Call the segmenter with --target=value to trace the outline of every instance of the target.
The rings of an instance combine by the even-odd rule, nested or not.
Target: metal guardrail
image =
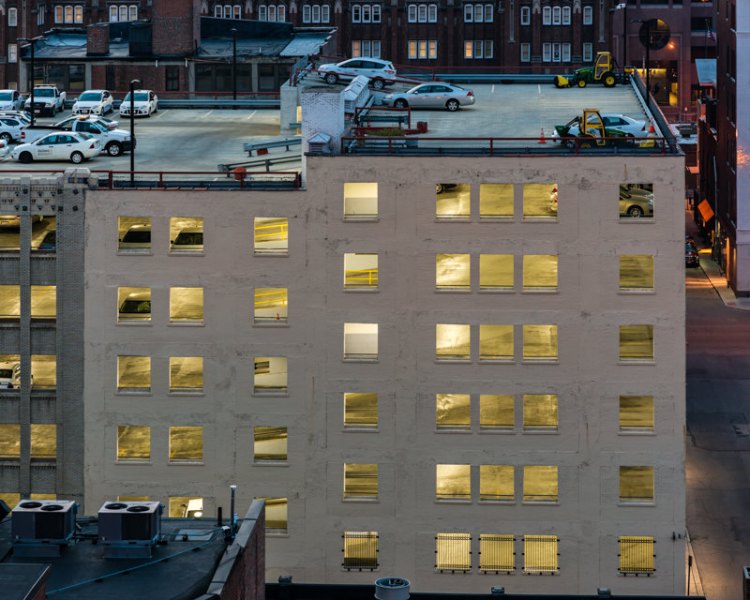
[[[271,148],[285,147],[288,152],[290,150],[292,145],[301,145],[302,140],[301,137],[295,137],[291,138],[285,138],[277,140],[272,140],[243,144],[244,151],[251,157],[254,150],[259,154],[261,150],[267,150]]]

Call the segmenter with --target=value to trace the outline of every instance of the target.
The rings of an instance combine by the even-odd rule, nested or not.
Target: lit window
[[[524,360],[557,360],[558,356],[558,330],[556,325],[523,325],[523,356]]]
[[[344,253],[344,288],[349,289],[377,289],[379,281],[378,260],[378,254],[362,253]]]
[[[254,299],[254,321],[257,323],[277,323],[282,324],[287,322],[288,314],[288,292],[287,288],[255,288]]]
[[[471,466],[460,464],[436,464],[436,498],[440,500],[471,500]]]
[[[378,358],[378,323],[344,323],[344,360],[374,360]]]
[[[558,537],[553,535],[523,535],[524,547],[524,573],[555,573],[559,570]]]
[[[527,465],[523,467],[523,498],[524,502],[558,502],[558,467],[545,465]]]
[[[171,426],[169,429],[169,458],[170,462],[198,462],[203,460],[203,426]]]
[[[651,255],[621,255],[619,259],[620,270],[619,271],[619,288],[622,290],[652,290],[654,287],[654,257]]]
[[[480,562],[479,567],[480,571],[511,572],[515,570],[514,536],[505,534],[480,534]]]
[[[452,220],[457,219],[462,220],[469,219],[470,215],[470,196],[471,186],[467,184],[443,183],[438,183],[436,186],[436,218],[441,219]]]
[[[56,286],[51,286],[31,285],[31,319],[56,319]]]
[[[653,396],[647,395],[642,396],[620,396],[619,401],[619,426],[621,431],[653,431],[654,427],[654,401]]]
[[[119,244],[118,249],[121,252],[134,253],[151,253],[151,218],[147,217],[118,217],[118,218],[118,236]]]
[[[524,255],[523,260],[523,286],[524,290],[553,290],[558,288],[558,255]]]
[[[513,360],[514,356],[514,346],[513,325],[480,325],[479,330],[480,344],[480,360]]]
[[[57,500],[57,494],[51,493],[32,493],[29,495],[29,499],[34,500]]]
[[[619,357],[621,361],[654,361],[654,344],[653,325],[621,325],[619,328]]]
[[[0,459],[18,459],[20,456],[20,424],[0,424]]]
[[[56,355],[31,355],[31,387],[37,389],[39,388],[52,389],[56,388],[56,377],[57,373],[56,364]]]
[[[288,388],[288,369],[287,358],[283,357],[254,357],[254,389],[255,393],[271,392],[287,392]]]
[[[471,535],[468,533],[438,533],[436,536],[436,570],[443,571],[447,570],[454,571],[467,571],[471,570]]]
[[[151,432],[149,426],[119,425],[117,429],[117,461],[139,461],[150,460],[151,456]]]
[[[286,461],[288,456],[287,451],[287,427],[257,426],[254,429],[254,460],[258,462],[269,461]]]
[[[514,500],[514,467],[511,465],[480,465],[480,500],[491,501],[507,501]]]
[[[375,393],[344,393],[344,426],[348,428],[374,428],[378,426],[378,395]]]
[[[632,573],[636,574],[643,573],[649,574],[655,572],[655,538],[648,536],[623,536],[618,539],[619,547],[619,565],[618,572],[626,574]]]
[[[436,394],[436,428],[466,429],[470,428],[470,394]]]
[[[514,186],[511,184],[480,184],[480,218],[509,219],[513,218],[514,214]]]
[[[288,218],[264,218],[256,217],[254,221],[254,249],[256,254],[287,254],[289,249],[288,244]]]
[[[288,527],[288,498],[267,497],[265,498],[256,498],[265,502],[265,524],[267,532],[286,532]]]
[[[436,254],[436,287],[440,289],[461,290],[470,291],[470,254]]]
[[[344,183],[344,220],[359,220],[377,219],[378,215],[378,183]]]
[[[57,440],[57,429],[55,424],[31,424],[30,431],[30,450],[32,459],[52,461],[56,460]]]
[[[204,316],[204,297],[203,288],[197,287],[174,287],[170,289],[170,323],[202,323]]]
[[[343,562],[342,566],[347,569],[376,569],[378,566],[378,533],[374,531],[346,531],[343,536]]]
[[[619,215],[621,219],[653,218],[654,204],[653,184],[645,183],[633,183],[619,185]]]
[[[0,285],[0,319],[20,319],[20,285]]]
[[[524,219],[537,220],[541,219],[554,220],[557,218],[558,206],[558,193],[556,184],[524,184],[523,193],[523,215]]]
[[[470,360],[470,342],[471,338],[470,325],[466,324],[436,324],[436,360]]]
[[[169,364],[170,373],[169,384],[169,392],[202,391],[203,387],[203,357],[169,357]]]
[[[201,217],[171,217],[169,226],[170,230],[170,253],[179,254],[202,253],[204,249],[204,219]]]
[[[511,395],[480,395],[480,428],[485,429],[514,429],[514,397]]]
[[[151,385],[151,360],[150,356],[119,355],[117,358],[117,366],[118,370],[117,385],[119,391],[150,391]]]
[[[377,499],[378,495],[378,464],[344,464],[344,482],[343,497],[346,499],[358,498],[359,499]]]
[[[4,492],[0,491],[0,500],[4,501],[11,509],[15,508],[20,501],[21,497],[20,493]]]
[[[204,512],[204,505],[203,498],[199,497],[183,496],[170,496],[168,499],[168,518],[199,518],[203,516]]]
[[[558,430],[558,399],[557,395],[547,394],[539,394],[535,395],[523,395],[523,426],[525,430]]]
[[[620,474],[620,487],[619,496],[620,502],[653,502],[654,498],[654,468],[649,466],[621,466],[619,470]]]
[[[117,304],[118,308],[118,323],[142,323],[151,321],[151,288],[119,287]]]
[[[480,254],[480,289],[485,290],[512,290],[514,286],[514,259],[513,255],[507,254]]]

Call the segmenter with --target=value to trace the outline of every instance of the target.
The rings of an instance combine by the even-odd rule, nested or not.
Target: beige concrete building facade
[[[382,575],[406,576],[414,590],[485,591],[500,585],[510,592],[592,593],[605,586],[621,594],[682,594],[685,590],[683,175],[681,155],[644,156],[419,157],[307,156],[305,190],[268,192],[89,191],[86,198],[85,321],[85,511],[95,511],[106,498],[147,497],[168,503],[172,515],[228,509],[228,484],[237,484],[240,505],[256,497],[268,498],[267,576],[292,575],[297,582],[369,582]],[[182,233],[203,233],[190,244],[175,243]],[[653,216],[628,209],[651,202]],[[150,229],[150,241],[137,233]]]

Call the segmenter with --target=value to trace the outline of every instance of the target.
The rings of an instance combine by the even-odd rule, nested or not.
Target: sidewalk
[[[706,247],[699,247],[699,253],[700,267],[715,290],[718,295],[726,306],[742,310],[750,310],[750,298],[737,298],[732,289],[728,286],[727,281],[718,265],[711,257],[710,249]],[[685,221],[686,223],[686,234],[692,235],[697,241],[700,237],[698,227],[694,222],[690,211],[686,211]]]

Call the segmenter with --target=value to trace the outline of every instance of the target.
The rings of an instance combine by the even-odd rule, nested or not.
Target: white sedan
[[[618,130],[629,136],[637,137],[639,138],[648,136],[649,129],[646,121],[632,118],[622,114],[609,113],[601,114],[602,120],[606,130]],[[579,128],[578,124],[573,124],[569,131],[568,136],[576,138],[579,134]]]
[[[11,153],[11,158],[22,163],[29,163],[35,160],[70,160],[73,164],[78,164],[99,154],[101,150],[99,140],[90,134],[74,132],[56,132],[41,137],[33,142],[16,146]]]
[[[383,99],[383,105],[399,108],[443,108],[451,112],[457,111],[462,106],[469,106],[475,104],[475,97],[472,90],[455,85],[441,82],[431,82],[429,83],[421,84],[405,92],[388,94]]]
[[[144,116],[149,117],[154,113],[158,112],[158,97],[152,90],[135,90],[133,100],[134,116]],[[120,104],[119,111],[121,117],[130,116],[131,98],[129,92]]]
[[[72,109],[73,115],[86,115],[90,114],[99,115],[103,115],[114,110],[113,105],[113,98],[110,92],[106,90],[87,90],[82,93],[75,102]]]

